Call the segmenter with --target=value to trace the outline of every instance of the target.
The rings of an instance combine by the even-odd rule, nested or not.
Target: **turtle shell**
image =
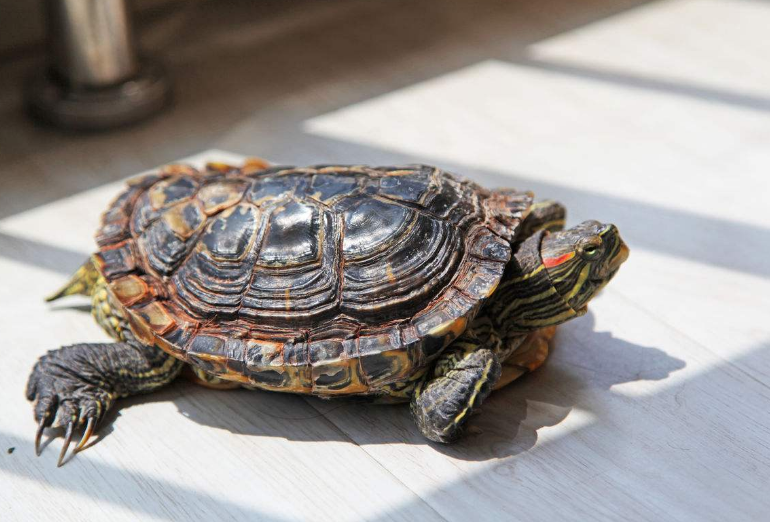
[[[97,238],[99,249],[94,258],[115,303],[125,313],[135,337],[219,377],[270,390],[327,395],[375,393],[384,385],[404,380],[434,359],[462,331],[497,285],[511,254],[510,244],[530,206],[531,193],[489,190],[430,166],[386,167],[345,166],[271,167],[248,164],[241,168],[212,164],[202,171],[183,165],[173,165],[133,181],[104,214]]]

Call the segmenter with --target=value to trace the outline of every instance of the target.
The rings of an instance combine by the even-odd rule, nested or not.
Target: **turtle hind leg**
[[[79,451],[85,446],[94,430],[117,398],[151,392],[171,382],[181,370],[183,363],[158,349],[129,342],[77,344],[50,351],[38,360],[30,376],[27,387],[27,399],[34,401],[34,416],[38,426],[35,441],[35,451],[39,454],[39,443],[44,429],[52,425],[55,419],[66,431],[64,444],[59,457],[58,466],[63,464],[75,428],[82,424],[86,425],[84,434],[74,451]]]
[[[483,346],[471,333],[452,344],[440,357],[434,370],[433,378],[420,382],[415,389],[410,404],[412,414],[422,434],[433,442],[450,443],[460,437],[463,428],[472,413],[490,393],[501,374],[501,367],[497,357],[491,349]]]
[[[186,365],[183,371],[183,377],[193,383],[210,389],[223,390],[227,390],[236,389],[242,387],[242,383],[220,378],[193,365]]]
[[[49,302],[59,299],[63,297],[77,294],[82,295],[91,296],[96,288],[100,275],[95,266],[92,259],[90,257],[72,276],[68,282],[59,290],[45,299]]]

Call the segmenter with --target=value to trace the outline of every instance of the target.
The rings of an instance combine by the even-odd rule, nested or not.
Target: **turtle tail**
[[[63,297],[77,294],[81,295],[92,296],[96,287],[100,275],[93,262],[92,258],[89,258],[73,275],[67,283],[56,293],[46,298],[47,303]]]

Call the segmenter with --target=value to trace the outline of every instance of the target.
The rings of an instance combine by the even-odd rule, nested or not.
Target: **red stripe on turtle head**
[[[560,265],[567,261],[571,259],[575,256],[575,252],[569,252],[557,257],[543,258],[543,263],[546,268],[549,268]]]

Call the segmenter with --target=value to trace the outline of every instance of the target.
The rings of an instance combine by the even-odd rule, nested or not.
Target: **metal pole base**
[[[170,101],[170,84],[164,71],[159,65],[145,62],[141,66],[138,74],[124,82],[104,87],[86,87],[72,88],[49,69],[38,73],[29,78],[25,91],[27,107],[34,117],[61,128],[89,131],[104,130],[121,126],[140,121],[157,113]]]

